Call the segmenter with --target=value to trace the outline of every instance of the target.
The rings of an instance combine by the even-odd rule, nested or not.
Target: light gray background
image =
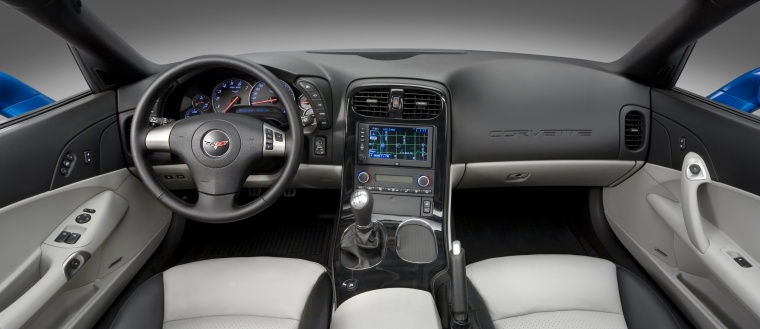
[[[84,2],[129,43],[149,59],[158,63],[168,63],[208,53],[238,54],[252,52],[292,50],[365,48],[426,48],[487,50],[548,55],[608,62],[618,59],[658,24],[683,4],[683,0],[589,0],[479,1],[257,1],[229,0],[211,1],[99,0]],[[0,37],[6,42],[0,54],[0,70],[14,75],[57,100],[74,94],[87,88],[64,42],[51,33],[5,5],[0,5]],[[755,23],[760,8],[756,6],[699,43],[678,86],[703,95],[715,90],[733,78],[760,65],[755,37],[760,23]]]

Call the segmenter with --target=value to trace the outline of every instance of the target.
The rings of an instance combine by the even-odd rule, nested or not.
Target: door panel
[[[760,122],[741,113],[721,108],[679,92],[654,90],[653,95],[653,121],[649,163],[619,186],[604,189],[605,212],[613,230],[626,247],[678,304],[699,328],[755,328],[760,327],[760,255],[760,179],[754,172],[760,165],[760,156],[756,146],[760,137]],[[700,170],[691,171],[691,164],[697,164]],[[739,261],[746,261],[751,267],[742,267]]]
[[[168,229],[172,213],[147,192],[141,182],[125,168],[116,118],[116,101],[113,91],[96,95],[85,96],[54,109],[46,110],[22,121],[4,123],[0,130],[0,144],[12,146],[0,148],[0,180],[4,183],[0,199],[0,328],[89,328],[94,324],[158,246]],[[76,241],[54,241],[64,231],[81,235]],[[81,214],[90,216],[89,220],[78,221]],[[84,212],[85,208],[94,209],[94,212]]]

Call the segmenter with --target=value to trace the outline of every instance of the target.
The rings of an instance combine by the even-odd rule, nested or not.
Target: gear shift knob
[[[361,189],[357,189],[352,195],[350,201],[351,210],[355,218],[355,221],[358,228],[369,228],[372,222],[371,218],[373,205],[374,204],[372,195],[368,191]]]

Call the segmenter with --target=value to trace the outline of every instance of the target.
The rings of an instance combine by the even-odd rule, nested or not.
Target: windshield
[[[621,57],[649,32],[662,22],[682,4],[683,0],[594,0],[470,1],[283,1],[114,0],[87,1],[89,7],[129,43],[150,60],[159,63],[168,63],[210,53],[233,54],[276,51],[334,49],[389,48],[458,49],[525,53],[584,59],[603,62],[611,62]]]

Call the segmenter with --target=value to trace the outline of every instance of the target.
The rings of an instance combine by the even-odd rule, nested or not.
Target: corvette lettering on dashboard
[[[574,137],[572,136],[581,137],[591,137],[594,130],[495,130],[489,132],[489,138],[501,138],[524,137]]]

